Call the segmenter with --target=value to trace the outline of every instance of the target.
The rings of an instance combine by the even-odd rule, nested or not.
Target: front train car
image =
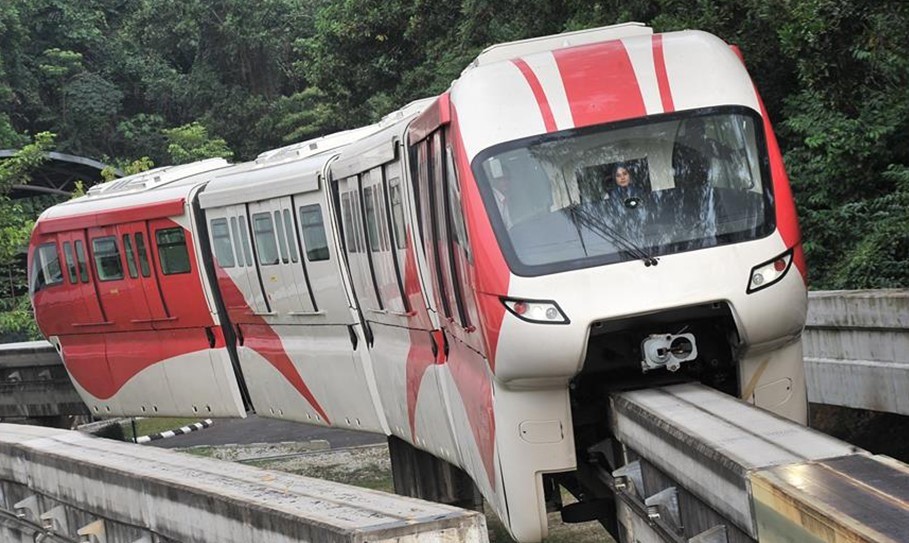
[[[807,407],[799,338],[806,314],[805,270],[792,195],[768,116],[738,53],[720,39],[697,30],[653,35],[649,28],[632,24],[571,35],[506,44],[484,52],[441,99],[433,112],[414,123],[416,132],[449,121],[455,167],[460,183],[474,285],[489,365],[496,461],[501,470],[494,477],[468,466],[475,479],[495,481],[484,492],[517,539],[535,542],[546,535],[546,496],[551,474],[574,472],[586,458],[588,448],[609,437],[606,422],[609,390],[695,379],[797,421],[805,423]]]

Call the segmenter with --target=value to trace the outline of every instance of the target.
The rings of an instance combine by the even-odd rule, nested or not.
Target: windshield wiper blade
[[[637,258],[642,259],[646,267],[658,265],[658,260],[629,240],[623,236],[616,230],[610,226],[600,217],[582,208],[582,203],[573,203],[568,208],[570,214],[586,227],[598,234],[605,239],[619,246]]]

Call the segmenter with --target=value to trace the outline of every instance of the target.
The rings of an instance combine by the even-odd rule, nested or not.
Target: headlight
[[[501,298],[502,302],[510,313],[521,319],[529,322],[551,324],[567,324],[570,322],[555,301],[528,300],[509,298]]]
[[[758,265],[752,268],[746,293],[749,294],[770,286],[780,281],[786,274],[791,266],[793,258],[793,253],[791,248],[782,254],[771,260]]]

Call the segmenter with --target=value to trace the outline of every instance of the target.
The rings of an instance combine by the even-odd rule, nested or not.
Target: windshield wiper
[[[584,226],[596,233],[608,241],[623,248],[637,258],[641,259],[646,267],[658,265],[658,260],[626,238],[622,236],[619,232],[607,224],[599,215],[591,213],[583,208],[581,203],[573,203],[567,208],[571,216]]]

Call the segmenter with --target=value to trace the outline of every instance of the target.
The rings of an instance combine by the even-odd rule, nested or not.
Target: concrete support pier
[[[284,542],[357,543],[482,543],[489,541],[484,518],[480,513],[356,487],[164,450],[97,438],[77,432],[0,423],[0,540],[5,542],[34,541],[40,532],[46,541],[84,541],[94,543],[174,542],[213,543]]]

